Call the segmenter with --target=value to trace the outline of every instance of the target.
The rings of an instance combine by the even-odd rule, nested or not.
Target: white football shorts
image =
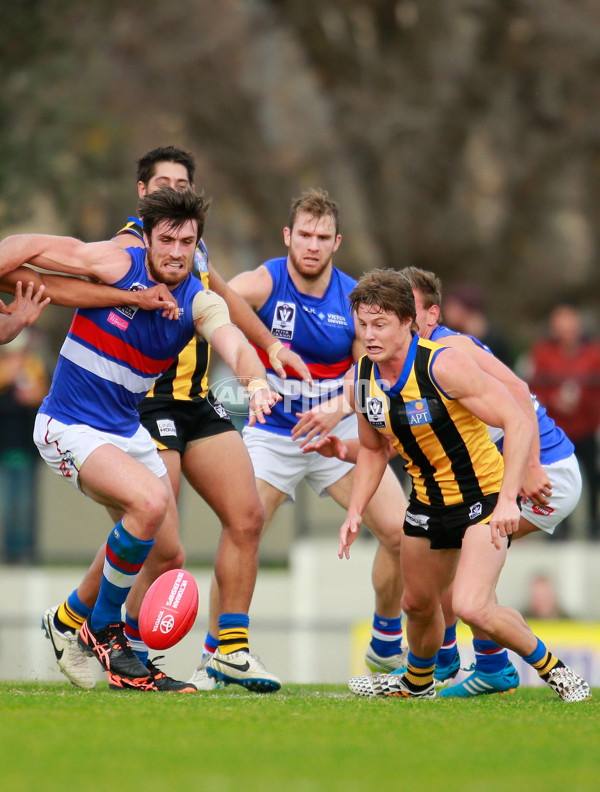
[[[353,468],[353,464],[334,458],[327,458],[315,452],[303,454],[299,446],[300,441],[294,441],[289,437],[253,427],[246,426],[243,430],[243,438],[253,464],[256,478],[260,478],[280,491],[288,495],[288,501],[295,501],[297,485],[304,479],[320,497],[327,497],[326,489],[339,480]],[[351,415],[342,420],[332,433],[344,440],[358,437],[358,427],[356,415]]]
[[[582,480],[578,461],[573,453],[569,458],[543,466],[552,485],[552,493],[547,507],[536,507],[530,500],[521,505],[522,516],[541,530],[549,534],[553,534],[557,525],[573,511],[579,500],[582,488]]]
[[[33,439],[42,457],[52,470],[79,488],[79,470],[89,455],[97,448],[107,443],[116,446],[144,465],[159,478],[167,474],[167,470],[148,431],[141,425],[132,437],[128,438],[110,433],[100,431],[86,425],[78,424],[68,425],[38,412],[34,428]]]

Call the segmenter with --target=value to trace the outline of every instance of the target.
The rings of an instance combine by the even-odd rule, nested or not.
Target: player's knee
[[[412,619],[418,621],[427,621],[434,617],[436,611],[439,607],[439,603],[436,603],[435,598],[407,590],[404,591],[401,606],[406,615]]]
[[[264,510],[258,498],[256,503],[247,504],[243,512],[237,515],[237,519],[228,525],[223,525],[224,530],[227,530],[236,541],[247,542],[258,542],[260,538],[264,521]]]
[[[169,502],[169,496],[167,490],[160,481],[157,485],[140,494],[135,503],[133,509],[140,517],[145,524],[152,527],[156,530],[160,527],[166,515]]]
[[[456,616],[468,626],[484,629],[488,621],[489,613],[489,609],[486,604],[466,597],[453,597],[453,611]]]

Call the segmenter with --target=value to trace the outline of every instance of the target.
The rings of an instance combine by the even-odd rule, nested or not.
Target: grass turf
[[[83,792],[107,787],[162,792],[173,789],[251,792],[255,790],[372,792],[403,789],[452,792],[584,791],[600,789],[600,689],[591,701],[565,705],[549,690],[520,688],[514,695],[480,697],[468,700],[441,699],[425,701],[356,698],[342,685],[287,685],[277,694],[255,695],[233,686],[210,693],[178,695],[111,692],[103,682],[94,691],[82,691],[61,683],[0,682],[0,779],[5,792],[72,787]]]

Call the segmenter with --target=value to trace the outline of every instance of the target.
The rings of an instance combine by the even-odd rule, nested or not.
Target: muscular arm
[[[387,440],[371,426],[362,414],[358,411],[359,438],[360,442],[350,500],[345,521],[340,529],[338,556],[349,558],[350,547],[358,534],[362,521],[362,514],[377,488],[385,471],[388,460]],[[355,401],[352,395],[352,403]]]
[[[44,286],[45,296],[50,298],[52,303],[65,307],[81,307],[88,308],[101,307],[136,306],[146,310],[161,309],[168,311],[170,318],[173,318],[177,308],[177,301],[163,283],[149,289],[137,291],[122,290],[105,284],[91,282],[81,278],[39,272],[23,265],[0,279],[0,289],[8,293],[14,294],[18,282],[33,283],[36,290]]]
[[[519,512],[516,502],[526,470],[533,433],[532,423],[518,406],[506,388],[498,380],[482,371],[471,358],[458,350],[447,348],[438,353],[432,365],[432,372],[443,391],[460,402],[463,406],[484,423],[502,428],[504,432],[504,477],[498,498],[498,502],[491,519],[492,539],[498,547],[499,536],[505,536],[518,528]]]
[[[226,300],[234,322],[251,341],[269,354],[270,365],[283,380],[287,378],[285,367],[293,369],[298,376],[312,386],[312,377],[302,358],[275,338],[255,313],[263,306],[270,294],[273,286],[272,279],[267,269],[263,266],[236,276],[227,284],[209,264],[210,282],[215,291]]]
[[[498,380],[505,386],[521,409],[533,424],[533,435],[528,463],[523,489],[523,494],[542,506],[547,504],[547,498],[551,493],[551,486],[547,475],[540,462],[540,446],[539,427],[536,412],[528,385],[509,368],[497,358],[476,344],[468,336],[460,335],[450,335],[441,340],[443,346],[453,347],[466,353],[477,363],[481,370]]]
[[[92,277],[107,283],[114,283],[121,279],[131,267],[131,260],[128,254],[113,242],[103,242],[85,243],[73,238],[38,234],[23,234],[6,237],[0,244],[0,277],[12,272],[23,264],[28,263],[43,269],[72,275]]]

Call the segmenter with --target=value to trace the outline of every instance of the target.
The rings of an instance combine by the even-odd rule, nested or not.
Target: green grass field
[[[519,689],[515,694],[462,701],[443,699],[424,701],[358,698],[341,685],[289,685],[276,694],[258,696],[235,687],[197,695],[163,695],[111,692],[103,682],[94,691],[81,691],[62,683],[2,682],[0,686],[0,781],[3,792],[55,789],[98,790],[105,787],[160,792],[177,789],[251,792],[255,790],[375,792],[379,790],[450,790],[495,792],[595,790],[600,789],[600,689],[592,700],[579,704],[564,704],[549,689]]]

